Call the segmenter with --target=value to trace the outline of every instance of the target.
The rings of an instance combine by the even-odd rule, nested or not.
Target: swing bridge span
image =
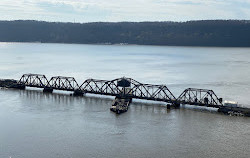
[[[140,99],[156,101],[160,101],[168,103],[168,109],[170,106],[178,107],[182,104],[186,104],[200,106],[219,108],[223,106],[222,102],[222,98],[218,98],[213,90],[202,89],[190,88],[184,90],[179,97],[175,97],[166,85],[162,85],[144,84],[137,81],[131,78],[124,77],[111,80],[107,80],[89,79],[85,80],[82,84],[78,84],[74,77],[55,76],[48,79],[45,75],[37,74],[24,74],[20,79],[14,87],[20,89],[25,89],[25,87],[30,87],[43,88],[43,92],[47,92],[51,93],[56,90],[72,91],[74,96],[82,96],[87,93],[103,95],[115,96],[117,98],[126,98],[132,100],[133,98]]]

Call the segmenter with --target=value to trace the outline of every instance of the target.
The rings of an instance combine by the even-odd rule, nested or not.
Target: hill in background
[[[70,43],[93,44],[116,44],[121,43],[145,45],[161,45],[184,46],[215,46],[238,47],[250,47],[250,21],[226,20],[211,20],[199,21],[177,22],[126,22],[110,23],[106,22],[86,23],[61,23],[37,21],[25,21],[19,20],[17,21],[0,21],[0,42],[31,42],[54,43]]]

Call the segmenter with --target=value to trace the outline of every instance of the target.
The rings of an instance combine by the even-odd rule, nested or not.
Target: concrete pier
[[[46,86],[43,90],[44,93],[52,93],[53,92],[53,88],[47,87]]]
[[[83,96],[84,94],[85,93],[79,90],[75,90],[73,94],[73,96]]]

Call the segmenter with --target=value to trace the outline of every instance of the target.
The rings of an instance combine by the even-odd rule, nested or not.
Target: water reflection
[[[80,110],[83,112],[109,112],[109,109],[115,97],[110,97],[99,95],[91,95],[87,94],[86,96],[80,97],[74,97],[69,94],[65,93],[43,93],[42,90],[22,90],[6,89],[2,89],[0,92],[2,92],[3,96],[8,97],[13,99],[13,101],[19,100],[21,105],[19,106],[21,110],[26,110],[47,111],[56,112]],[[167,110],[166,103],[162,102],[145,101],[136,99],[135,98],[129,108],[128,115],[132,113],[149,113],[158,115],[161,114],[167,114],[174,110]],[[5,100],[1,100],[2,102]]]
[[[92,112],[104,112],[108,115],[109,113],[118,117],[120,115],[115,115],[112,111],[111,113],[109,109],[112,104],[114,97],[109,96],[95,95],[86,95],[82,97],[74,97],[69,94],[71,93],[44,93],[40,90],[16,90],[10,89],[4,90],[2,89],[3,94],[10,98],[8,102],[15,101],[21,102],[19,106],[13,105],[13,109],[18,109],[24,112],[40,112],[38,113],[45,112],[79,112],[83,113]],[[202,107],[190,105],[181,105],[181,109],[174,109],[168,110],[166,107],[166,103],[162,102],[146,101],[137,99],[133,99],[133,101],[129,108],[128,112],[121,115],[131,115],[138,114],[138,115],[147,113],[153,115],[173,115],[180,112],[184,113],[188,113],[191,111],[195,111],[198,113],[212,113],[218,115],[223,115],[218,113],[216,108]],[[19,97],[13,95],[12,93],[18,93]],[[1,100],[2,105],[7,100]]]
[[[107,109],[111,104],[112,100],[106,98],[90,97],[73,97],[68,94],[50,93],[44,93],[40,91],[34,90],[26,90],[24,91],[20,91],[20,97],[22,101],[22,104],[27,108],[31,108],[29,109],[35,110],[42,111],[40,110],[59,112],[65,111],[76,110],[77,109],[85,112],[90,111],[103,111]]]
[[[34,110],[43,111],[41,110],[47,111],[51,111],[58,112],[75,110],[76,108],[84,112],[101,112],[108,111],[113,101],[114,97],[110,97],[108,98],[104,96],[97,95],[91,96],[88,95],[83,97],[74,97],[69,94],[51,93],[43,93],[42,91],[32,90],[20,90],[20,96],[24,107]],[[174,109],[168,110],[166,107],[166,103],[162,102],[144,101],[135,99],[131,105],[130,103],[129,111],[132,113],[150,113],[153,115],[163,115],[179,112],[179,111],[192,110],[199,112],[208,112],[217,113],[217,109],[213,108],[200,107],[188,105],[182,105],[180,109]]]
[[[37,158],[48,157],[91,157],[94,155],[98,157],[163,157],[167,155],[171,157],[199,157],[204,156],[209,157],[212,150],[221,157],[234,149],[240,152],[240,156],[243,157],[249,154],[246,149],[249,142],[249,119],[225,116],[207,112],[199,112],[191,110],[187,108],[167,110],[163,103],[144,102],[139,100],[134,100],[130,107],[128,112],[121,115],[117,115],[109,111],[110,106],[113,98],[106,98],[99,96],[73,97],[69,95],[56,93],[52,94],[31,90],[7,90],[0,90],[0,94],[2,98],[0,102],[0,125],[3,127],[0,132],[0,138],[4,144],[3,148],[0,148],[0,155],[4,157],[10,155],[13,157],[31,157],[35,155]],[[192,152],[197,150],[198,145],[201,152],[197,153]],[[231,153],[232,158],[238,155]],[[206,144],[210,144],[209,150]],[[14,111],[13,107],[17,107]]]
[[[20,96],[22,100],[23,105],[27,107],[31,107],[32,109],[37,108],[39,109],[37,110],[48,109],[52,109],[60,111],[65,110],[63,111],[69,110],[76,107],[76,106],[80,106],[86,110],[94,111],[98,111],[107,110],[111,105],[114,98],[115,97],[111,97],[107,98],[104,96],[97,95],[93,96],[76,97],[70,96],[70,94],[48,93],[43,93],[42,91],[34,90],[22,90],[18,92],[20,92]],[[138,112],[146,111],[151,112],[157,114],[161,113],[164,114],[168,111],[166,108],[165,103],[160,104],[158,103],[145,103],[139,101],[141,100],[136,100],[131,104],[130,109],[133,111],[140,111]]]

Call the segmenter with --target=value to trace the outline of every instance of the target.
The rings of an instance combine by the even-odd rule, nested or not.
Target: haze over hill
[[[84,23],[63,23],[53,22],[33,21],[27,20],[25,21],[20,20],[16,21],[0,21],[0,42],[31,42],[54,43],[69,43],[92,44],[118,44],[120,43],[146,45],[161,45],[184,46],[214,46],[237,47],[250,47],[250,21],[238,20],[211,20],[199,21],[177,22],[120,22],[114,23],[106,22]]]

